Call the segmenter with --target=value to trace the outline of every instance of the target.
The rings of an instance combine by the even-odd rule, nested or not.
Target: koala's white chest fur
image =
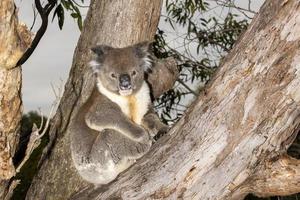
[[[99,79],[97,81],[97,85],[99,92],[106,96],[108,98],[119,106],[124,114],[128,116],[131,120],[138,124],[141,124],[143,116],[146,114],[149,108],[149,104],[151,103],[149,86],[148,86],[146,82],[144,81],[140,90],[134,94],[133,95],[125,96],[121,96],[116,94],[109,91],[104,87]]]

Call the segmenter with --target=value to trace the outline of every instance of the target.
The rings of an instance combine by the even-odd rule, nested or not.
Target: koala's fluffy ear
[[[92,52],[94,53],[99,57],[101,57],[108,53],[109,51],[113,49],[111,46],[105,45],[98,45],[96,46],[91,48]]]
[[[92,59],[89,63],[89,65],[92,69],[94,73],[98,73],[99,69],[99,68],[103,62],[106,54],[111,50],[113,49],[112,47],[105,45],[98,45],[93,47],[92,46],[91,50],[95,55],[94,59]]]
[[[151,47],[153,42],[149,41],[146,41],[138,43],[133,46],[135,54],[137,57],[143,60],[143,67],[146,72],[152,71],[151,70],[153,63],[153,59],[151,53]]]

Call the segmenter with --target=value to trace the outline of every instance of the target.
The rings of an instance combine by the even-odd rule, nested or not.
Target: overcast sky
[[[47,31],[33,54],[23,66],[23,87],[22,92],[23,96],[24,110],[26,112],[40,108],[42,109],[43,113],[47,115],[51,106],[51,104],[54,100],[55,96],[50,85],[52,84],[57,88],[60,84],[62,79],[64,84],[68,77],[68,75],[72,62],[72,56],[80,34],[76,22],[70,17],[68,13],[64,13],[66,17],[63,30],[59,30],[56,19],[55,19],[53,23],[50,22]],[[25,23],[30,28],[32,24],[33,18],[32,4],[27,0],[17,0],[16,3],[19,10],[19,20]],[[255,0],[252,4],[252,10],[258,10],[264,0]],[[171,29],[162,20],[159,26],[162,30],[167,29]],[[247,7],[245,3],[249,0],[237,0],[239,6],[243,7]],[[37,30],[40,21],[38,20],[34,27],[33,31]],[[82,9],[82,15],[85,17],[87,9]]]

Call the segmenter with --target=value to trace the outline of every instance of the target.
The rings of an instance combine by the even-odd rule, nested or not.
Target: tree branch
[[[273,160],[267,161],[263,169],[256,173],[251,181],[250,189],[252,193],[259,197],[278,196],[284,196],[294,194],[300,192],[300,161],[287,155],[279,156],[275,161]]]
[[[43,7],[42,6],[40,0],[35,0],[35,5],[41,17],[44,15]]]
[[[42,23],[33,40],[30,46],[22,56],[19,60],[14,68],[19,66],[25,63],[32,54],[36,48],[39,43],[41,39],[44,35],[47,29],[48,25],[48,17],[51,11],[52,11],[56,4],[56,1],[50,1],[44,6],[46,7],[42,7],[40,0],[35,0],[35,4],[39,14],[42,20]]]

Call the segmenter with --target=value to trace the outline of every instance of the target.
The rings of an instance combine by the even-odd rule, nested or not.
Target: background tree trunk
[[[267,0],[253,21],[249,28],[224,61],[221,68],[215,75],[205,91],[200,94],[197,100],[189,109],[186,114],[172,129],[169,134],[164,137],[155,144],[150,152],[112,183],[104,187],[86,189],[76,195],[71,199],[126,199],[130,200],[145,199],[199,199],[203,200],[242,199],[250,192],[259,196],[284,195],[300,192],[300,161],[289,157],[284,154],[294,139],[299,130],[300,118],[300,95],[299,91],[300,83],[300,4],[298,0],[279,1]]]
[[[90,48],[98,43],[107,44],[118,47],[122,47],[145,40],[152,40],[157,28],[160,14],[161,0],[149,1],[125,0],[116,1],[106,0],[97,1],[92,0],[90,6],[85,22],[83,30],[74,54],[73,63],[69,79],[65,87],[65,91],[57,112],[53,120],[50,129],[50,142],[44,153],[41,167],[30,188],[26,198],[29,199],[45,199],[64,200],[74,192],[78,190],[83,186],[86,185],[76,172],[71,159],[69,134],[67,133],[68,125],[74,114],[90,93],[94,83],[91,72],[87,68],[87,63],[91,57]]]
[[[16,9],[12,0],[1,0],[0,3],[0,199],[4,198],[7,192],[8,180],[15,175],[15,168],[12,160],[18,143],[20,123],[22,111],[22,102],[20,97],[21,93],[21,69],[20,67],[12,69],[29,45],[31,40],[31,36],[25,25],[20,25],[17,18]]]

